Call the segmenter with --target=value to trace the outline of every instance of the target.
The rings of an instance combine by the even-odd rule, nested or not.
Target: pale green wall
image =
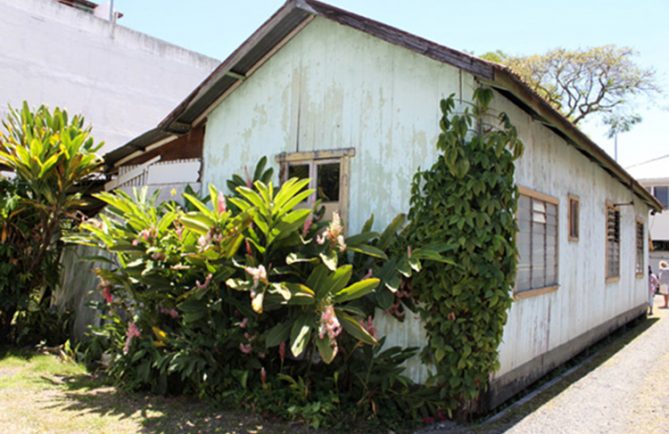
[[[439,99],[459,90],[460,70],[321,18],[316,18],[210,114],[207,124],[204,149],[204,182],[220,185],[245,165],[251,168],[262,155],[272,157],[281,152],[355,148],[356,156],[351,160],[350,211],[348,222],[351,231],[359,229],[372,212],[380,225],[387,224],[398,212],[407,212],[409,197],[409,181],[418,167],[428,167],[436,156],[434,145],[438,133]],[[472,77],[463,74],[467,94],[471,95]]]
[[[356,155],[351,161],[348,227],[354,233],[373,212],[378,226],[383,227],[398,213],[408,211],[411,179],[418,167],[429,167],[436,158],[435,143],[438,134],[439,100],[451,94],[470,99],[475,83],[472,75],[322,18],[316,18],[217,107],[209,116],[204,143],[203,182],[222,186],[232,173],[241,173],[245,164],[250,170],[263,154],[273,159],[279,152],[356,148]],[[645,280],[634,279],[634,215],[647,216],[647,208],[640,204],[622,211],[622,275],[619,283],[604,284],[604,200],[624,202],[634,199],[628,190],[551,131],[498,94],[493,108],[508,112],[526,145],[526,153],[518,163],[517,178],[519,184],[559,198],[560,288],[557,292],[517,302],[512,306],[501,349],[501,374],[509,371],[643,301]],[[402,325],[379,314],[375,322],[381,334],[389,334],[388,343],[392,345],[417,346],[426,340],[418,318],[410,315]],[[566,233],[566,196],[569,192],[581,196],[581,242],[568,244]],[[415,361],[409,365],[408,373],[416,380],[425,379],[426,369]]]

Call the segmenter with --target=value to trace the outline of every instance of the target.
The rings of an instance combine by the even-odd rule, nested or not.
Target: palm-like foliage
[[[6,286],[14,296],[12,303],[6,303],[0,315],[0,330],[6,338],[10,323],[17,309],[25,309],[30,302],[41,310],[48,307],[53,284],[59,280],[52,275],[57,269],[59,249],[58,241],[62,224],[76,213],[84,204],[81,186],[102,168],[102,159],[95,154],[103,144],[96,144],[90,134],[90,127],[85,127],[83,116],[69,118],[67,112],[58,108],[51,111],[46,106],[41,106],[33,112],[25,102],[20,110],[11,109],[3,124],[5,131],[0,133],[0,167],[13,172],[15,176],[7,181],[15,192],[10,201],[1,201],[0,223],[3,241],[10,244],[8,262],[16,267],[17,272],[22,278]]]

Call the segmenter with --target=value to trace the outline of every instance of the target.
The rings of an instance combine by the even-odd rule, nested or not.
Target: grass
[[[56,356],[23,351],[5,350],[0,353],[0,433],[66,433],[83,432],[112,433],[116,434],[142,432],[179,433],[185,432],[212,433],[293,433],[306,432],[307,428],[281,421],[263,419],[261,416],[241,411],[223,411],[205,403],[186,397],[173,398],[151,396],[124,392],[103,384],[100,380],[88,374],[83,366],[62,360]]]

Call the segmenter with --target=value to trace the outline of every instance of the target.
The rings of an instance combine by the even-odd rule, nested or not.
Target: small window
[[[644,240],[645,236],[644,223],[640,221],[636,221],[636,261],[635,272],[638,277],[644,277]]]
[[[654,195],[663,206],[664,210],[668,208],[669,200],[669,186],[656,186],[654,187],[653,188],[653,193]]]
[[[292,153],[286,154],[280,154],[277,158],[281,166],[281,177],[282,181],[295,177],[304,179],[309,178],[310,182],[309,188],[314,189],[314,194],[304,201],[304,206],[312,207],[318,199],[325,208],[324,219],[331,219],[333,211],[338,211],[345,220],[347,212],[347,180],[345,174],[348,170],[348,158],[354,155],[354,149]]]
[[[518,217],[519,232],[517,239],[519,258],[515,292],[520,294],[541,289],[556,289],[558,284],[558,204],[557,199],[522,188],[519,200]]]
[[[317,198],[325,202],[339,202],[340,178],[341,165],[338,160],[337,162],[317,163],[316,166],[316,174]]]
[[[569,198],[568,220],[569,228],[569,232],[568,237],[569,241],[578,241],[579,237],[579,225],[580,203],[578,198],[570,195]]]
[[[606,220],[606,279],[613,279],[619,277],[620,273],[620,212],[614,205],[607,205]]]

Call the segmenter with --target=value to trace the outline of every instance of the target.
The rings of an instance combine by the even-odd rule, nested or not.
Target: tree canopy
[[[605,46],[573,50],[561,48],[554,49],[545,53],[526,56],[511,56],[499,50],[483,54],[481,58],[506,65],[518,75],[534,90],[575,124],[593,115],[602,115],[610,128],[624,124],[630,126],[640,120],[632,105],[636,96],[650,96],[659,93],[654,70],[637,65],[634,60],[636,53],[632,48],[610,45]],[[630,124],[629,119],[637,120]]]

